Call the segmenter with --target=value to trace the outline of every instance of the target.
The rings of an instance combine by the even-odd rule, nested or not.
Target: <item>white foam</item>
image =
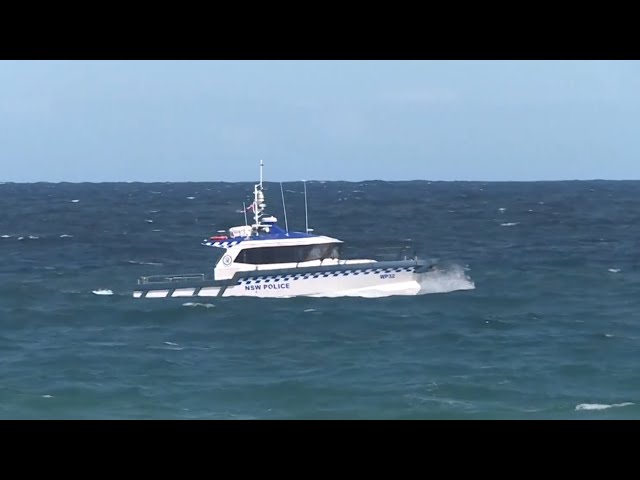
[[[72,235],[66,234],[62,234],[61,236],[60,234],[60,238],[70,238],[74,236]]]
[[[150,262],[142,262],[138,261],[130,260],[127,262],[131,264],[146,265],[152,265],[159,266],[163,265],[162,263]]]
[[[163,230],[159,229],[154,229],[151,231],[156,232],[160,232]]]
[[[616,273],[620,272],[620,269],[615,269],[611,268],[607,270],[612,273]]]
[[[580,404],[575,407],[575,411],[582,410],[603,410],[611,408],[616,408],[634,405],[634,403],[630,402],[623,402],[625,403],[614,404],[608,405],[610,404]]]
[[[74,199],[70,201],[73,203],[77,203],[81,200],[78,199]]]
[[[153,223],[153,220],[149,219],[145,219],[146,222],[149,223]]]
[[[24,238],[25,237],[21,236],[16,239],[18,240],[23,240]]]
[[[196,198],[192,196],[191,196],[187,197],[185,198],[192,200]]]
[[[188,302],[181,305],[191,307],[201,307],[210,308],[215,307],[215,305],[207,303],[200,303]]]
[[[440,270],[440,269],[424,274],[420,282],[420,294],[445,293],[463,290],[471,290],[475,289],[475,284],[465,272],[464,268],[458,265],[453,265],[446,269]]]
[[[52,395],[46,394],[41,396],[43,397],[41,398],[52,398]]]
[[[503,223],[499,225],[501,226],[513,226],[518,225],[518,222],[510,222],[508,223]]]
[[[98,290],[93,290],[92,293],[96,295],[113,295],[113,294],[112,290],[108,289],[96,289]]]
[[[178,346],[179,344],[167,341],[166,341],[162,343],[164,343],[164,344],[172,346]]]
[[[0,236],[0,238],[6,238],[4,239],[8,238],[11,238],[11,235],[4,235]]]
[[[30,239],[38,239],[41,237],[30,235],[27,237]]]
[[[310,308],[309,309],[305,309],[304,311],[305,313],[310,312],[315,312],[316,310],[317,309]]]
[[[501,213],[504,213],[506,210],[506,208],[502,207],[498,209]]]

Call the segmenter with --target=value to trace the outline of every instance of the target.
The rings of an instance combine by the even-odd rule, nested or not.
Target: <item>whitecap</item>
[[[70,238],[74,236],[72,235],[66,234],[62,234],[61,236],[60,234],[60,238]]]
[[[506,210],[506,208],[502,207],[501,206],[498,210],[502,213],[504,213]]]
[[[210,308],[215,307],[215,305],[207,303],[200,303],[189,302],[182,304],[182,306],[193,307],[201,307]]]
[[[4,239],[8,238],[11,238],[11,235],[4,235],[0,236],[0,238],[6,238]]]
[[[309,309],[305,309],[304,312],[315,312],[316,310],[317,309],[310,308]]]
[[[27,237],[30,239],[38,239],[41,237],[30,235]]]
[[[620,269],[617,269],[611,268],[607,270],[612,273],[616,273],[620,272]]]
[[[163,230],[159,229],[154,229],[151,231],[156,232],[160,232]]]
[[[78,199],[74,199],[70,201],[73,203],[77,203],[81,200]]]
[[[113,294],[112,290],[108,289],[96,289],[98,290],[93,290],[92,293],[96,295],[113,295]]]
[[[164,344],[172,346],[178,346],[179,344],[167,341],[166,341],[162,343],[164,343]]]
[[[41,396],[43,397],[41,398],[52,398],[52,395],[46,394]]]
[[[132,260],[128,260],[128,263],[132,264],[143,265],[149,265],[160,266],[164,265],[162,263],[152,262],[144,262]]]
[[[510,222],[506,223],[501,223],[500,226],[514,226],[520,224],[517,222]]]
[[[145,219],[146,222],[149,223],[153,223],[153,220],[149,219]]]
[[[196,198],[192,196],[191,196],[187,197],[185,198],[192,200]]]
[[[628,406],[635,405],[631,402],[623,402],[625,403],[613,404],[580,404],[575,407],[575,411],[582,410],[603,410],[611,408],[615,408]]]
[[[471,278],[465,273],[465,269],[458,265],[453,265],[445,269],[438,269],[423,275],[419,281],[420,287],[420,294],[446,293],[463,290],[471,290],[475,289],[475,284]]]
[[[21,236],[16,239],[18,240],[23,240],[24,238],[25,237]]]

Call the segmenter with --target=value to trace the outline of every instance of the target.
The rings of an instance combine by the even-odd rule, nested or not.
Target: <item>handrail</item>
[[[205,274],[179,274],[177,275],[165,275],[143,276],[138,279],[138,284],[165,283],[181,282],[194,280],[205,281]]]

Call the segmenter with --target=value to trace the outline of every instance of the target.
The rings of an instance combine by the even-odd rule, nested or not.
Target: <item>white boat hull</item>
[[[416,272],[414,267],[400,267],[398,268],[366,268],[342,271],[311,272],[305,273],[275,273],[259,276],[239,276],[231,282],[223,285],[204,285],[197,287],[183,287],[167,288],[166,284],[162,285],[145,284],[134,290],[133,298],[174,298],[197,297],[244,297],[267,298],[289,298],[298,296],[317,297],[381,297],[395,295],[418,295],[421,291],[421,281],[425,280],[429,272]]]
[[[276,279],[268,283],[253,284],[254,282],[228,287],[222,295],[224,297],[234,297],[243,296],[265,298],[287,298],[297,296],[322,297],[339,297],[344,296],[367,297],[375,297],[395,295],[416,295],[420,292],[419,274],[407,272],[361,276],[307,278],[298,280],[282,280]]]

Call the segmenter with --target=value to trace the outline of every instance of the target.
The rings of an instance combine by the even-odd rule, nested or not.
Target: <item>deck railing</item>
[[[138,279],[138,284],[170,283],[176,282],[177,283],[181,282],[196,281],[205,281],[205,274],[181,274],[179,275],[165,275],[143,276]]]

